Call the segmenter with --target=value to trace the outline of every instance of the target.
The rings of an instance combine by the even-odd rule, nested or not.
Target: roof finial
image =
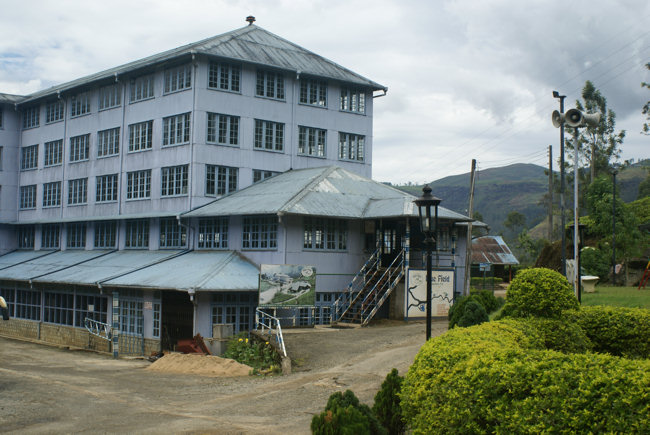
[[[254,16],[250,15],[246,17],[246,20],[249,24],[249,26],[253,24],[256,20]]]

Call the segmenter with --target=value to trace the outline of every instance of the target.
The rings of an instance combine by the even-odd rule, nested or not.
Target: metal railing
[[[369,271],[378,269],[381,263],[380,247],[378,247],[353,278],[348,286],[347,291],[336,300],[333,305],[332,320],[340,321],[341,318],[359,292],[365,288],[367,276]]]
[[[263,333],[268,329],[270,335],[274,335],[277,344],[282,351],[285,358],[287,355],[279,319],[257,308],[256,311],[256,329],[261,331]]]
[[[404,275],[404,262],[405,252],[403,249],[393,260],[387,269],[386,269],[373,286],[366,294],[361,303],[361,311],[360,316],[361,324],[364,325],[373,317],[378,309],[388,297],[394,288]]]
[[[100,338],[109,341],[113,338],[112,337],[111,326],[106,323],[100,322],[90,318],[86,317],[84,320],[84,324],[89,333]]]

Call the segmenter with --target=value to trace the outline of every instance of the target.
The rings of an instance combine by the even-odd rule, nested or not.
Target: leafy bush
[[[530,317],[559,318],[563,310],[578,308],[578,302],[569,283],[565,277],[559,273],[546,268],[532,268],[519,272],[510,285],[507,291],[506,302],[500,317]]]
[[[629,358],[650,358],[650,310],[638,308],[629,308],[602,306],[584,306],[578,311],[571,311],[566,313],[568,321],[573,322],[580,326],[593,344],[593,351]]]
[[[544,349],[557,351],[564,353],[583,353],[592,350],[593,345],[586,333],[577,323],[563,319],[529,318],[525,323],[531,328],[526,331],[528,335],[537,339]]]
[[[241,333],[234,336],[229,340],[224,357],[236,360],[238,362],[248,365],[253,368],[255,372],[274,373],[279,373],[281,370],[281,358],[269,342],[265,342],[249,339],[246,333]]]
[[[645,360],[629,360],[602,354],[565,354],[545,349],[546,335],[537,331],[540,322],[550,322],[544,326],[551,328],[551,320],[507,319],[502,321],[485,323],[469,328],[456,328],[427,342],[421,349],[404,380],[400,397],[404,416],[414,433],[543,433],[559,431],[570,433],[648,433],[650,429],[650,400],[647,393],[650,389],[650,362]]]
[[[365,433],[373,435],[383,435],[387,433],[386,430],[379,422],[368,406],[360,402],[351,390],[346,390],[345,393],[337,392],[332,394],[328,400],[325,410],[320,414],[313,417],[311,425],[311,429],[314,434],[350,434]]]
[[[594,275],[600,277],[601,280],[606,280],[609,274],[611,263],[611,252],[605,252],[602,250],[591,247],[586,247],[581,250],[580,256],[581,268],[586,275]]]
[[[488,314],[497,311],[505,303],[505,299],[495,297],[493,292],[488,290],[471,291],[470,294],[476,297],[480,302],[483,306]]]
[[[501,307],[504,302],[503,298],[496,298],[490,290],[484,290],[480,291],[474,291],[468,296],[458,297],[451,307],[448,314],[449,324],[449,329],[458,326],[466,327],[481,323],[488,320],[488,314],[495,311]],[[483,309],[479,308],[474,304],[479,304]]]
[[[404,433],[405,427],[401,412],[399,395],[403,381],[403,377],[398,375],[398,370],[393,368],[382,384],[380,389],[375,396],[372,410],[378,420],[388,431],[389,435],[395,435]]]
[[[478,300],[470,298],[466,304],[465,304],[463,312],[458,321],[457,326],[462,327],[466,327],[480,324],[489,320],[488,314],[482,304]]]

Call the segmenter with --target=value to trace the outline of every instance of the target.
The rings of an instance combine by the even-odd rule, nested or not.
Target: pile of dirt
[[[193,354],[169,353],[160,358],[146,368],[149,370],[171,373],[192,374],[215,377],[220,376],[226,377],[248,376],[252,369],[250,366],[239,363],[232,359],[222,358],[216,356]]]

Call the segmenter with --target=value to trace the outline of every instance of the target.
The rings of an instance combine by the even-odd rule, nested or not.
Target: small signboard
[[[441,317],[446,317],[453,301],[454,283],[454,270],[432,270],[432,316]],[[407,309],[407,317],[411,318],[426,317],[426,271],[410,269],[408,276]]]
[[[260,270],[259,299],[259,306],[311,306],[315,305],[316,284],[316,271],[315,267],[306,265],[272,265],[262,264]]]
[[[490,271],[491,267],[491,264],[489,263],[479,263],[479,270],[482,271]]]

